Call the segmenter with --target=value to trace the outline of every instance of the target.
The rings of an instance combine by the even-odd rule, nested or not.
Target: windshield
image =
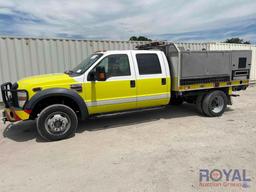
[[[68,72],[68,73],[77,74],[79,75],[84,73],[87,70],[101,57],[102,57],[103,54],[101,53],[95,53],[97,54],[93,54],[91,55],[80,63],[80,64]]]

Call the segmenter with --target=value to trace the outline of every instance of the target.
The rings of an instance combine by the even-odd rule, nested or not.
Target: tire
[[[196,102],[196,106],[197,110],[200,115],[205,115],[205,114],[203,110],[203,106],[202,105],[205,94],[201,94],[197,96]]]
[[[78,121],[76,113],[69,107],[65,105],[58,104],[54,104],[49,106],[42,110],[42,111],[37,119],[37,130],[40,136],[44,139],[48,141],[55,141],[65,139],[75,135],[76,129],[77,129]]]
[[[214,91],[209,93],[204,97],[202,105],[203,111],[204,112],[206,116],[213,117],[221,116],[224,112],[227,106],[227,100],[228,102],[227,95],[222,91],[217,90],[219,91]]]

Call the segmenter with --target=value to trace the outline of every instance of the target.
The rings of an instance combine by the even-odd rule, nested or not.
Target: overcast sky
[[[154,0],[54,0],[0,0],[0,35],[13,36],[59,37],[85,39],[101,39],[126,40],[133,35],[144,35],[154,39],[192,42],[190,41],[221,41],[227,38],[238,36],[256,43],[256,0]]]

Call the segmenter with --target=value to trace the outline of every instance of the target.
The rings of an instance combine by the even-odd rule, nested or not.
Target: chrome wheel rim
[[[217,113],[219,113],[223,110],[224,106],[224,101],[223,97],[219,96],[215,96],[211,103],[211,108],[212,112]]]
[[[58,112],[54,112],[47,116],[46,120],[45,121],[45,127],[47,132],[52,135],[57,136],[63,135],[70,129],[71,125],[71,121],[69,117],[66,113]]]

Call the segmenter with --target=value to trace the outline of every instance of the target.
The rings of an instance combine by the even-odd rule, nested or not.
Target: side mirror
[[[96,68],[97,80],[100,81],[105,81],[106,80],[106,76],[105,67],[98,67]]]
[[[96,72],[94,71],[90,71],[87,78],[88,81],[95,81],[96,79]]]

